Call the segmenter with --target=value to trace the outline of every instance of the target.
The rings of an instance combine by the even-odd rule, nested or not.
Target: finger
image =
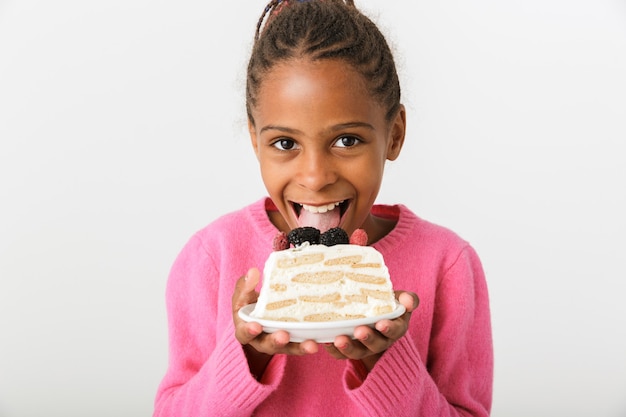
[[[353,350],[353,343],[351,338],[345,335],[340,335],[335,337],[333,344],[336,354],[332,355],[338,358],[343,359],[349,358]]]
[[[336,359],[348,359],[335,347],[334,343],[324,343],[323,346],[326,351],[333,357]]]
[[[303,355],[316,353],[319,349],[318,343],[312,340],[307,340],[300,342],[291,342],[289,338],[290,337],[288,333],[283,331],[279,331],[271,335],[274,340],[274,344],[276,351],[275,353],[283,353],[293,355]]]
[[[393,341],[397,340],[403,336],[406,332],[408,328],[408,318],[410,317],[410,313],[405,313],[405,315],[397,319],[393,320],[389,320],[385,319],[378,322],[375,325],[376,330],[389,341]]]
[[[244,291],[250,292],[254,291],[260,279],[260,273],[258,268],[250,268],[247,273],[244,277]]]
[[[237,311],[242,307],[254,302],[258,299],[255,289],[259,281],[260,274],[257,268],[251,268],[246,274],[238,279],[235,288],[232,301],[233,307],[233,312]]]
[[[370,329],[366,336],[365,334],[361,335],[362,340],[348,338],[344,340],[340,339],[335,341],[334,345],[338,353],[333,357],[340,359],[349,359],[358,360],[367,361],[373,365],[380,356],[390,345],[385,338]]]
[[[299,347],[300,351],[304,353],[305,354],[312,354],[316,353],[319,349],[319,344],[316,342],[312,340],[307,340],[303,342],[301,342]]]
[[[402,337],[407,331],[412,313],[417,307],[419,303],[419,300],[415,294],[408,292],[401,292],[398,298],[405,308],[406,312],[398,318],[392,319],[386,319],[378,321],[375,325],[375,329],[383,336],[394,341]]]
[[[249,344],[263,332],[263,329],[261,325],[255,322],[251,322],[249,323],[242,323],[236,327],[235,335],[238,341],[243,345]]]
[[[271,355],[280,354],[298,355],[299,356],[316,353],[319,348],[317,342],[311,340],[307,340],[300,343],[296,342],[290,342],[290,338],[288,333],[284,331],[278,331],[271,334],[264,333],[258,336],[251,344],[257,350]]]
[[[256,349],[259,352],[265,353],[271,355],[278,353],[280,353],[289,342],[289,336],[284,332],[277,332],[273,334],[264,333],[261,324],[254,322],[250,322],[248,323],[242,323],[237,326],[235,332],[237,340],[244,345],[248,344]]]
[[[417,308],[419,304],[419,300],[418,296],[414,293],[406,291],[401,291],[397,297],[399,302],[404,305],[406,311],[410,313]]]
[[[355,329],[354,334],[355,338],[359,341],[368,352],[366,353],[379,353],[384,351],[389,348],[389,347],[393,341],[384,335],[377,331],[367,326],[360,326]]]
[[[282,349],[287,346],[290,342],[290,336],[285,330],[280,330],[275,332],[268,335],[268,339],[272,342],[275,349]]]

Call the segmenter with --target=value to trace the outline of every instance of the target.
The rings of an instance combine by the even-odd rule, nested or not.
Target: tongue
[[[298,220],[299,227],[315,227],[322,233],[334,227],[338,227],[340,220],[340,211],[338,208],[323,213],[314,213],[307,211],[309,210],[302,209]]]

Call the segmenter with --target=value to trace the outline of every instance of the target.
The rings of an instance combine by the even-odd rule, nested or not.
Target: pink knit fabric
[[[311,356],[274,355],[260,382],[251,375],[241,346],[234,337],[231,301],[235,283],[251,266],[262,267],[272,248],[272,241],[277,231],[266,214],[266,199],[262,199],[247,207],[221,217],[194,235],[179,254],[171,270],[166,293],[170,341],[169,366],[156,394],[154,416],[338,416],[488,416],[491,408],[493,372],[493,354],[488,293],[480,260],[470,245],[449,230],[420,219],[403,205],[373,207],[373,212],[382,217],[397,218],[397,226],[374,246],[384,255],[395,289],[414,291],[420,297],[420,305],[413,314],[407,334],[388,349],[369,374],[358,361],[336,360],[322,350]]]

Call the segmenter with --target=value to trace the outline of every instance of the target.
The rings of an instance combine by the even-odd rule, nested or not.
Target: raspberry
[[[287,236],[284,232],[278,232],[275,236],[272,243],[273,243],[273,251],[277,251],[284,250],[289,248],[289,242]]]
[[[295,246],[298,246],[307,241],[312,245],[319,244],[320,240],[320,232],[317,228],[311,227],[300,227],[295,229],[291,230],[287,236],[289,242]]]
[[[339,244],[349,244],[349,238],[346,232],[342,228],[336,227],[331,229],[321,234],[320,239],[320,243],[327,246],[333,246]]]
[[[362,246],[366,246],[368,241],[368,237],[366,232],[362,229],[356,229],[352,234],[350,237],[350,244],[352,244]]]

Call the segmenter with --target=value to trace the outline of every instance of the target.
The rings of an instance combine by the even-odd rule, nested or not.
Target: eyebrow
[[[348,122],[331,126],[330,128],[326,129],[326,131],[331,132],[339,131],[344,129],[351,128],[365,128],[369,130],[374,130],[374,126],[368,123],[362,122]],[[262,133],[268,130],[277,130],[286,133],[292,134],[303,133],[297,129],[282,126],[274,125],[268,125],[261,128],[260,133]]]
[[[299,130],[281,126],[273,125],[268,125],[261,128],[260,133],[262,133],[269,130],[276,130],[287,133],[292,133],[290,134],[297,133],[301,133]]]

